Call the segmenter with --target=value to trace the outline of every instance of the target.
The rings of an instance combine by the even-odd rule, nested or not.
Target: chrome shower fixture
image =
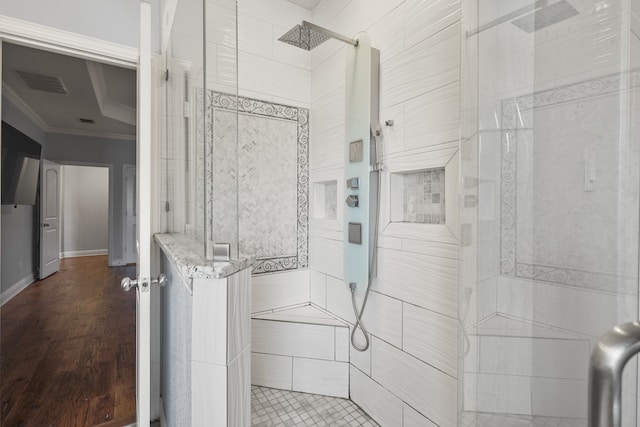
[[[281,36],[278,40],[296,47],[309,51],[332,38],[354,46],[358,46],[358,41],[347,37],[324,28],[306,21],[302,21],[302,23],[297,25]]]

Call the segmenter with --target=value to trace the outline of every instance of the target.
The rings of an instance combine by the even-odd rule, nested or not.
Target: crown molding
[[[49,133],[70,135],[79,136],[84,136],[98,138],[115,139],[119,140],[136,141],[136,135],[121,134],[115,133],[95,132],[84,130],[67,129],[59,128],[50,128],[45,132]]]
[[[103,65],[92,61],[85,61],[90,78],[99,107],[101,114],[106,117],[134,126],[136,125],[137,120],[136,109],[115,101],[109,97]]]
[[[2,82],[2,95],[8,99],[12,103],[39,128],[46,133],[50,129],[49,125],[10,87],[6,83]]]

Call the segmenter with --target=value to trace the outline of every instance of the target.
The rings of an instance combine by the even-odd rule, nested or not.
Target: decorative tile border
[[[640,70],[635,70],[624,74],[615,74],[518,97],[502,100],[501,173],[501,245],[500,262],[502,274],[562,285],[623,294],[634,295],[638,293],[637,277],[622,277],[610,274],[523,263],[517,261],[517,168],[518,130],[522,130],[517,122],[521,112],[551,106],[580,101],[591,98],[605,96],[640,87]]]
[[[297,231],[296,235],[297,245],[297,256],[258,258],[254,265],[252,273],[257,274],[305,268],[308,266],[309,189],[309,113],[308,109],[295,107],[211,91],[208,91],[207,102],[207,112],[210,118],[209,123],[213,126],[213,113],[215,109],[220,109],[266,117],[286,120],[297,123]],[[207,129],[207,144],[213,144],[214,129]],[[213,198],[213,194],[208,194],[206,199],[209,204]],[[207,217],[207,224],[212,226],[212,219]],[[207,206],[207,212],[211,212],[211,206]],[[212,170],[211,164],[206,170]],[[212,145],[207,152],[212,152]]]

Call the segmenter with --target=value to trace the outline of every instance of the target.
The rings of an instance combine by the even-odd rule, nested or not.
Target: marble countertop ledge
[[[203,258],[200,247],[201,243],[189,238],[182,234],[174,233],[158,233],[153,236],[155,240],[163,251],[172,262],[180,274],[185,278],[201,278],[205,279],[210,278],[219,279],[227,277],[252,266],[255,261],[255,257],[241,257],[237,259],[227,261],[209,260]]]

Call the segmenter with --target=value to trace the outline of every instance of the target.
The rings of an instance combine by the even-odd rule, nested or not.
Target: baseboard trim
[[[8,289],[6,291],[2,292],[0,297],[1,301],[0,307],[5,304],[34,282],[35,278],[33,274],[30,275],[22,279],[13,285]]]
[[[66,251],[61,253],[61,258],[69,258],[78,257],[93,256],[108,255],[108,249],[98,249],[94,250],[72,251]]]

